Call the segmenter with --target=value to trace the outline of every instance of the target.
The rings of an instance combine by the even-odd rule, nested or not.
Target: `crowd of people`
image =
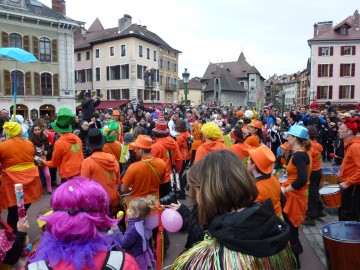
[[[302,267],[299,255],[303,252],[298,230],[301,225],[314,226],[317,218],[326,215],[319,193],[323,161],[340,166],[339,187],[342,193],[342,202],[339,211],[339,220],[360,221],[360,136],[360,114],[354,110],[339,113],[328,101],[322,110],[300,106],[282,114],[270,105],[260,111],[250,108],[219,106],[189,106],[175,104],[146,109],[140,104],[135,107],[130,103],[122,108],[108,108],[104,112],[95,110],[100,100],[87,94],[82,103],[82,110],[77,116],[69,108],[61,108],[53,122],[40,118],[27,128],[19,116],[12,122],[6,110],[1,111],[2,140],[0,144],[1,182],[1,210],[8,209],[7,221],[1,221],[2,238],[0,258],[3,265],[13,265],[24,255],[26,231],[30,228],[26,217],[19,219],[13,184],[23,183],[25,210],[41,198],[43,185],[51,196],[51,212],[38,214],[43,232],[27,259],[27,269],[32,269],[41,263],[53,269],[100,269],[99,265],[109,265],[115,269],[154,269],[163,259],[158,236],[165,238],[162,249],[165,253],[172,246],[167,233],[158,222],[152,227],[149,220],[155,220],[163,208],[175,209],[183,218],[183,229],[188,235],[184,250],[172,265],[172,269],[226,269],[294,269]],[[193,206],[187,207],[179,201],[188,198],[193,202]],[[121,209],[126,216],[119,215]]]

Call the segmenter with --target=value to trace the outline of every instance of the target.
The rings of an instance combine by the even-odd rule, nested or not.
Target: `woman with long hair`
[[[178,257],[172,265],[172,269],[260,269],[264,268],[275,269],[292,269],[292,255],[288,245],[289,235],[288,226],[275,213],[270,199],[261,204],[254,202],[258,195],[254,180],[241,161],[235,154],[228,150],[212,151],[189,169],[188,178],[191,190],[198,204],[198,214],[200,223],[207,226],[208,230],[204,240],[198,243]]]
[[[246,143],[250,144],[246,141],[250,140],[251,136],[252,136],[256,137],[259,141],[259,145],[262,144],[266,145],[262,130],[263,126],[261,122],[261,121],[254,119],[256,120],[252,120],[247,126],[248,132],[249,132],[249,136],[245,139],[245,143]]]
[[[307,152],[311,149],[311,145],[309,140],[308,131],[306,128],[299,125],[293,125],[287,133],[287,139],[293,150],[293,155],[286,168],[288,179],[283,183],[281,189],[285,197],[286,201],[283,207],[283,213],[284,219],[288,224],[290,228],[290,240],[291,248],[296,258],[296,269],[301,268],[300,264],[299,255],[303,252],[303,248],[299,239],[298,227],[299,227],[305,219],[308,201],[306,192],[307,193],[309,185],[309,179],[312,166],[312,162],[311,158]]]

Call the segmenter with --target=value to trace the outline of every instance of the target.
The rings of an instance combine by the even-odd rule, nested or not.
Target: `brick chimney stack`
[[[318,26],[315,22],[314,27],[313,37],[316,37],[318,32]]]
[[[331,30],[333,22],[331,21],[327,21],[323,22],[319,22],[314,25],[314,37],[321,35]]]
[[[354,16],[354,20],[355,30],[358,31],[360,30],[360,16],[358,11],[357,9],[354,13],[353,18]]]
[[[52,10],[63,14],[66,15],[66,7],[65,0],[52,0]]]

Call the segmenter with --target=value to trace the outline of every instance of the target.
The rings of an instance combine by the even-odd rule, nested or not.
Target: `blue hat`
[[[305,128],[305,127],[298,125],[293,125],[290,129],[286,134],[289,135],[291,135],[298,138],[305,139],[309,139],[308,133],[308,129]]]

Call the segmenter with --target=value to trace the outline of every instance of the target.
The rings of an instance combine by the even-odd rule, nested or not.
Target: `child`
[[[155,262],[152,251],[149,246],[149,240],[152,235],[152,230],[145,227],[145,218],[149,215],[154,203],[150,198],[150,195],[146,198],[136,198],[130,202],[127,212],[127,216],[128,226],[124,234],[122,234],[117,226],[112,227],[112,231],[115,232],[113,236],[115,244],[118,248],[126,249],[127,252],[133,256],[138,264],[140,269],[153,269],[155,266]]]
[[[133,133],[127,132],[124,136],[124,141],[121,145],[120,165],[121,169],[121,177],[123,177],[127,169],[130,165],[132,163],[136,160],[134,150],[130,148],[130,143],[132,143],[134,139],[134,137]]]
[[[37,124],[35,124],[32,129],[30,137],[30,141],[34,144],[35,148],[35,156],[41,158],[45,160],[49,160],[50,154],[50,149],[49,145],[48,138],[44,133],[44,129],[41,125]],[[44,165],[45,166],[39,166],[39,169],[41,169],[43,173],[46,180],[46,184],[49,194],[53,193],[52,192],[51,179],[50,172],[48,167]]]

